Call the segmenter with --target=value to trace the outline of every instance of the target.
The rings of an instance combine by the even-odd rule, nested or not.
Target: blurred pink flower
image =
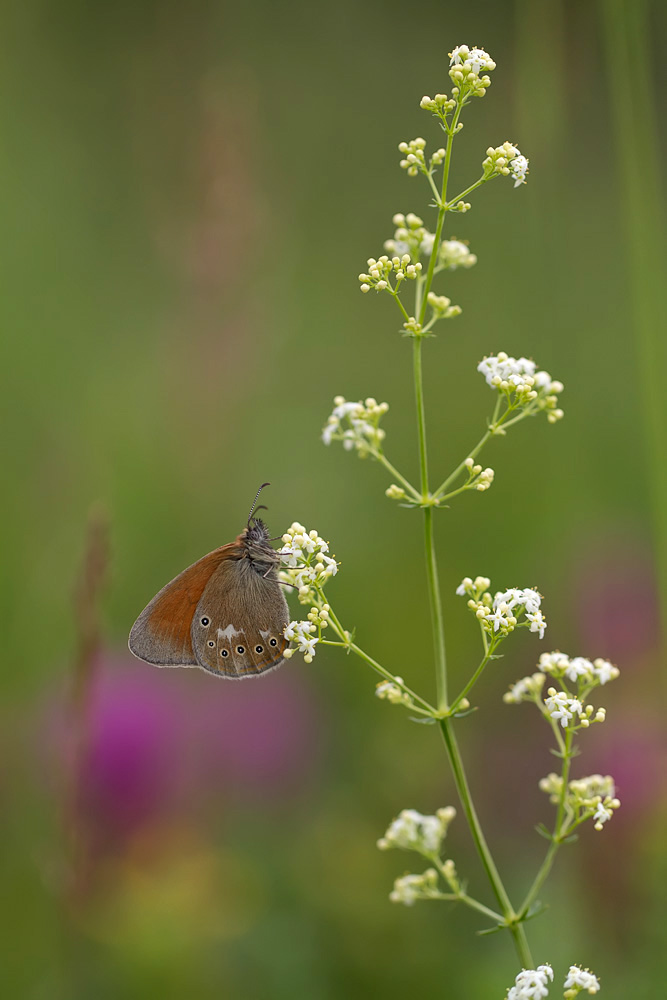
[[[303,789],[316,765],[322,741],[322,722],[303,672],[284,669],[255,681],[234,683],[213,679],[197,670],[159,670],[127,657],[105,653],[100,657],[90,693],[87,716],[88,732],[80,762],[77,804],[91,830],[93,845],[112,848],[142,827],[175,815],[181,816],[207,808],[234,810],[245,800],[258,798],[264,803],[282,801]],[[71,766],[71,718],[66,700],[62,697],[48,707],[50,745],[61,768]]]
[[[602,729],[593,745],[586,752],[586,773],[597,772],[613,776],[622,806],[604,832],[624,838],[641,837],[645,820],[652,814],[659,814],[667,801],[667,743],[663,719],[655,716],[651,707],[639,705],[633,708],[626,708],[620,717],[608,721]]]
[[[659,616],[654,568],[648,551],[619,533],[599,536],[591,542],[581,556],[576,566],[576,583],[574,589],[574,606],[582,642],[583,655],[603,656],[617,663],[622,670],[657,647],[659,632]]]

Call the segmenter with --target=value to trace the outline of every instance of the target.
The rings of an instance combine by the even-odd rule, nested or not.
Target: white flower
[[[578,779],[573,779],[569,784],[569,788],[581,803],[590,804],[594,799],[615,797],[615,784],[614,779],[610,776],[603,776],[598,773]]]
[[[550,801],[555,804],[559,802],[562,785],[562,777],[554,772],[551,772],[547,777],[540,779],[538,786],[541,790],[550,796]]]
[[[540,1000],[548,995],[548,983],[553,981],[553,969],[548,963],[533,970],[523,970],[515,977],[515,985],[508,991],[507,1000]]]
[[[547,673],[560,673],[569,665],[570,659],[567,655],[559,651],[555,651],[551,653],[544,653],[540,655],[539,665],[542,670]]]
[[[599,658],[594,661],[584,657],[570,657],[563,653],[557,651],[552,653],[545,653],[541,655],[539,665],[542,670],[557,677],[567,677],[571,682],[586,685],[605,684],[618,677],[620,672],[617,667],[606,660]]]
[[[497,67],[495,63],[486,51],[477,47],[470,48],[466,45],[461,45],[454,48],[450,54],[450,66],[460,66],[477,75],[483,70],[491,71]]]
[[[600,984],[598,978],[588,970],[584,970],[579,966],[574,965],[569,967],[569,972],[564,984],[564,988],[573,992],[564,994],[567,997],[575,997],[581,990],[585,990],[590,994],[594,994],[598,992],[600,988]]]
[[[487,624],[492,626],[494,632],[498,632],[501,627],[506,630],[511,630],[513,626],[510,617],[507,613],[508,610],[505,606],[505,610],[501,607],[491,612],[486,616],[485,621]]]
[[[427,869],[422,875],[410,874],[397,878],[394,883],[394,887],[389,898],[393,902],[411,906],[419,899],[437,898],[439,894],[437,887],[438,876],[435,869]]]
[[[613,812],[620,807],[621,803],[615,796],[615,785],[612,777],[596,774],[573,780],[568,783],[565,799],[566,808],[576,820],[577,824],[591,817],[594,821],[594,828],[598,831],[602,830],[604,824],[613,816]],[[539,786],[542,791],[548,794],[552,803],[559,804],[563,786],[562,777],[552,772],[547,777],[540,780]]]
[[[528,159],[524,156],[520,154],[510,161],[510,171],[511,175],[515,180],[514,188],[522,184],[526,183],[526,175],[528,172]]]
[[[533,386],[532,377],[537,369],[534,361],[524,358],[515,359],[502,352],[495,356],[485,357],[479,364],[477,368],[484,376],[489,386],[496,388],[504,382],[510,383],[514,386],[527,385]],[[527,382],[527,378],[531,378],[531,383]]]
[[[503,637],[510,633],[517,625],[528,626],[532,632],[539,632],[541,639],[547,626],[546,620],[540,609],[542,597],[534,588],[511,588],[502,592],[497,592],[493,598],[488,591],[490,584],[489,578],[477,577],[474,581],[467,576],[458,587],[456,593],[461,596],[469,596],[468,605],[487,632],[500,633]],[[493,475],[487,475],[484,483],[490,483]],[[521,615],[525,615],[525,622],[519,622]],[[481,467],[471,466],[472,473]],[[466,464],[472,463],[473,459],[467,459]],[[493,470],[483,470],[491,474]]]
[[[608,661],[598,657],[593,663],[592,670],[601,685],[603,685],[612,680],[617,678],[620,673],[619,669]]]
[[[334,558],[328,555],[329,545],[314,529],[309,531],[301,524],[294,522],[290,528],[282,537],[284,544],[278,551],[283,568],[279,573],[279,579],[297,589],[300,603],[311,604],[315,602],[316,590],[322,589],[330,578],[338,572],[338,564]]]
[[[440,247],[439,254],[439,261],[441,266],[452,271],[460,267],[467,268],[473,267],[477,260],[476,255],[472,254],[466,244],[456,239],[452,239],[443,241]]]
[[[478,75],[481,70],[493,70],[496,65],[486,51],[480,48],[475,47],[470,51],[467,61],[471,66],[472,72]]]
[[[486,157],[483,161],[484,176],[487,180],[497,176],[512,176],[515,181],[515,187],[526,182],[526,175],[528,171],[528,160],[515,145],[507,141],[498,147],[489,147],[486,151]]]
[[[545,704],[549,714],[553,719],[560,722],[562,727],[565,729],[573,717],[575,711],[574,702],[581,708],[580,702],[573,699],[569,698],[566,692],[562,691],[556,692],[554,688],[549,688],[549,695],[545,700]]]
[[[426,256],[430,256],[435,240],[435,234],[425,231],[419,248],[421,253]]]
[[[335,440],[341,440],[346,451],[356,449],[362,457],[381,448],[385,433],[379,426],[380,419],[389,409],[388,403],[379,403],[369,396],[365,401],[351,402],[346,400],[341,395],[334,398],[335,405],[322,432],[322,440],[328,446]]]
[[[597,807],[593,817],[595,824],[595,830],[601,830],[604,823],[608,822],[613,817],[613,811],[600,802]]]
[[[490,579],[481,576],[477,576],[474,581],[469,577],[464,578],[462,582],[456,589],[456,594],[460,596],[480,597],[486,591],[490,585]]]
[[[386,241],[383,248],[400,259],[399,269],[404,272],[404,277],[408,277],[405,269],[412,264],[415,268],[421,257],[427,257],[431,254],[435,239],[435,235],[426,229],[422,219],[413,213],[405,215],[399,213],[393,216],[393,222],[396,227],[393,238]],[[398,271],[395,267],[396,275],[398,278]]]
[[[540,694],[545,681],[545,673],[537,672],[516,682],[503,697],[503,701],[508,704],[518,704],[526,700],[533,700],[535,696]]]
[[[413,809],[404,810],[392,821],[385,834],[376,844],[381,849],[400,848],[406,850],[414,850],[421,854],[433,855],[439,852],[448,827],[456,813],[453,807],[447,807],[437,810],[436,815],[424,815]]]
[[[412,705],[412,700],[408,694],[404,691],[402,685],[404,684],[402,677],[396,676],[393,682],[387,681],[383,681],[377,684],[375,692],[376,697],[387,700],[392,704],[397,704]]]
[[[514,396],[514,404],[518,403],[530,408],[531,413],[541,410],[546,411],[548,421],[552,423],[562,418],[563,412],[558,406],[558,394],[564,390],[563,383],[552,380],[550,375],[545,371],[536,372],[536,363],[524,357],[518,358],[511,357],[501,351],[497,355],[484,358],[477,367],[490,387],[506,394],[507,397]]]
[[[580,679],[591,680],[593,675],[593,665],[591,661],[583,657],[575,657],[570,662],[565,672],[565,676],[574,683]]]
[[[320,639],[309,634],[317,630],[315,625],[309,621],[292,621],[284,629],[285,638],[297,644],[297,651],[305,654],[304,658],[306,662],[311,662],[315,654],[315,645]],[[286,653],[292,654],[295,650],[287,650]]]
[[[542,639],[546,625],[546,621],[540,609],[542,596],[534,588],[527,588],[521,589],[513,588],[503,592],[496,593],[493,603],[494,608],[505,607],[511,611],[518,608],[522,608],[530,624],[530,632],[539,631]]]
[[[541,610],[538,610],[534,612],[526,612],[526,618],[530,623],[530,632],[539,632],[539,638],[543,639],[546,626],[546,620]]]

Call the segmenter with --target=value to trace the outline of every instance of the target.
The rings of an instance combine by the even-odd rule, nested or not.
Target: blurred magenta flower
[[[603,728],[597,739],[586,755],[587,771],[609,774],[613,776],[622,807],[614,817],[613,827],[617,836],[627,838],[641,837],[644,823],[653,814],[661,814],[667,802],[667,741],[663,719],[642,703],[632,707],[626,703],[625,709],[607,728]]]
[[[576,583],[574,589],[574,606],[582,642],[583,655],[603,656],[615,662],[623,670],[657,647],[659,632],[659,618],[655,574],[650,555],[639,543],[632,544],[624,531],[596,537],[581,555],[576,567]]]
[[[242,806],[243,801],[281,802],[301,791],[316,765],[322,740],[322,723],[304,673],[283,669],[257,681],[235,683],[213,680],[197,670],[157,670],[128,657],[105,653],[98,658],[90,690],[86,718],[87,733],[80,756],[76,806],[86,820],[93,849],[114,849],[139,829],[174,816],[182,817],[211,808],[228,812]],[[48,706],[50,745],[61,768],[70,768],[72,715],[63,696]]]

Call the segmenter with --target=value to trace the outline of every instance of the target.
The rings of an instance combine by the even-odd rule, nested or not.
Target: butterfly
[[[247,525],[235,541],[219,547],[187,568],[159,591],[137,618],[129,635],[129,649],[137,658],[161,667],[199,667],[219,677],[237,679],[257,676],[281,665],[288,642],[283,632],[290,619],[288,607],[275,572],[281,558],[270,544],[269,530],[261,519],[253,515],[261,489],[270,484],[266,483],[260,487],[248,517]]]

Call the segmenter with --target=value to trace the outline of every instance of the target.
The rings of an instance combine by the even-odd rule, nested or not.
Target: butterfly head
[[[268,569],[274,567],[279,561],[279,557],[270,544],[270,532],[262,520],[253,516],[248,522],[247,526],[238,538],[244,550],[244,554],[250,561],[254,569],[263,575]]]

